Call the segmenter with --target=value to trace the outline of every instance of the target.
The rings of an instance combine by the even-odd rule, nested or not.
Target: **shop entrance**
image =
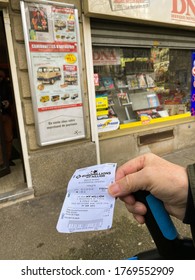
[[[5,33],[5,29],[3,17],[3,13],[4,12],[0,11],[0,106],[0,171],[0,198],[7,196],[12,193],[22,189],[26,186],[26,182],[24,170],[23,160],[20,137],[18,126],[18,122],[12,80],[8,51],[7,42]]]

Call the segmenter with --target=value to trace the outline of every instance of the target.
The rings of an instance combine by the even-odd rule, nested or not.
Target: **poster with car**
[[[37,102],[37,107],[39,112],[67,108],[71,105],[71,107],[82,105],[82,101],[81,90],[79,86],[80,82],[80,76],[78,72],[79,67],[78,62],[77,46],[75,43],[67,44],[63,44],[64,48],[60,48],[60,49],[57,53],[54,48],[58,48],[58,43],[51,43],[48,47],[47,52],[45,52],[45,48],[41,52],[41,44],[37,44],[33,47],[31,47],[32,66],[33,72],[33,83],[35,86],[35,94]],[[69,55],[74,56],[75,63],[70,64]]]
[[[31,88],[37,138],[38,144],[42,146],[57,143],[74,140],[85,137],[85,127],[83,113],[81,74],[81,61],[78,24],[78,16],[77,11],[72,4],[62,4],[54,2],[39,1],[39,3],[25,2],[21,2],[21,7],[26,48],[28,65],[28,69],[31,74],[30,84]],[[42,23],[44,17],[47,23]],[[36,21],[32,19],[36,17]],[[34,33],[32,37],[32,29]]]
[[[52,9],[53,15],[54,21],[53,19],[54,29],[54,36],[56,41],[75,41],[76,35],[75,23],[75,19],[74,10],[69,8],[59,7],[53,7]]]

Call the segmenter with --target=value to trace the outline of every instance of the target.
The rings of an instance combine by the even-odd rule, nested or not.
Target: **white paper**
[[[88,231],[103,230],[108,229],[112,227],[113,213],[114,211],[115,199],[109,195],[107,190],[109,185],[115,180],[116,163],[106,163],[76,170],[68,184],[67,192],[57,224],[57,230],[62,233],[66,233]]]

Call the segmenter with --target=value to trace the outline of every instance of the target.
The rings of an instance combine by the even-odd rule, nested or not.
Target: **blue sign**
[[[192,68],[191,75],[192,73],[191,84],[191,115],[194,116],[195,116],[195,52],[192,52]]]

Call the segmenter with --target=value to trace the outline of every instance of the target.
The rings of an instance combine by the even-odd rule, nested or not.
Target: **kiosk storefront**
[[[194,131],[193,88],[193,65],[195,45],[194,35],[195,5],[190,1],[166,1],[163,7],[164,11],[162,16],[157,8],[158,3],[153,1],[96,1],[95,6],[89,1],[85,8],[85,13],[90,19],[95,99],[98,137],[100,141],[100,156],[102,160],[117,160],[121,162],[142,152],[151,151],[162,154],[194,144],[193,135]]]
[[[16,185],[14,172],[19,165],[10,168],[14,171],[1,178],[1,193],[4,200],[10,194],[2,182],[13,175],[14,179],[14,193],[21,195],[31,194],[40,195],[58,189],[64,189],[75,169],[99,163],[112,162],[122,163],[144,152],[151,151],[160,155],[175,151],[195,144],[195,127],[193,103],[195,101],[194,94],[195,5],[193,0],[164,0],[161,10],[162,1],[146,0],[96,0],[38,1],[0,0],[1,22],[6,39],[1,40],[1,54],[8,53],[9,63],[3,64],[5,55],[1,56],[1,68],[5,68],[11,75],[18,127],[17,143],[21,144],[21,157],[18,161],[22,167],[22,182]],[[42,21],[36,26],[32,25],[37,15],[42,13]],[[24,2],[26,9],[21,9],[21,2]],[[74,16],[70,12],[74,9]]]

